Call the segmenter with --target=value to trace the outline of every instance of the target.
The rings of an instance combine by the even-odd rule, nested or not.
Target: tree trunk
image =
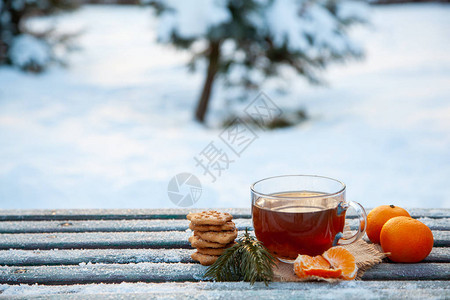
[[[203,87],[201,95],[198,102],[195,114],[195,119],[201,123],[204,123],[207,110],[211,94],[213,83],[219,66],[220,46],[220,41],[211,41],[209,47],[209,63],[206,78]]]

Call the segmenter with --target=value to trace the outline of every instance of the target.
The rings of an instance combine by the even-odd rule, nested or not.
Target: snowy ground
[[[176,207],[167,197],[167,184],[175,174],[187,171],[198,176],[203,186],[203,194],[195,207],[249,207],[249,184],[261,178],[281,174],[320,174],[340,179],[348,185],[348,199],[361,202],[366,207],[392,203],[407,207],[450,207],[450,57],[447,52],[450,47],[450,6],[435,4],[410,4],[372,7],[372,26],[353,32],[364,43],[368,57],[362,62],[333,67],[327,74],[328,88],[311,87],[300,80],[291,83],[289,100],[308,110],[311,120],[294,128],[258,133],[259,138],[213,183],[192,160],[212,141],[220,145],[219,129],[206,130],[192,121],[193,106],[202,80],[201,74],[188,74],[184,66],[188,56],[167,47],[155,44],[154,21],[149,10],[136,7],[87,6],[72,14],[59,18],[59,28],[74,29],[83,28],[84,32],[78,41],[83,50],[71,56],[69,69],[54,68],[41,75],[28,75],[6,67],[0,68],[0,208],[139,208]],[[286,103],[286,97],[263,89],[277,103]],[[218,111],[222,107],[215,102],[214,109]]]

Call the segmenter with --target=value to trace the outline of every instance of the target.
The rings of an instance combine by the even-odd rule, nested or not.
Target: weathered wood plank
[[[185,219],[186,213],[205,210],[205,208],[192,208],[188,209],[76,209],[38,210],[0,210],[0,221],[35,220],[97,220],[101,219],[106,220],[137,219]],[[412,217],[446,218],[450,218],[450,209],[446,208],[435,209],[407,208]],[[213,208],[225,212],[230,212],[236,218],[250,218],[250,208]],[[367,213],[371,210],[367,208]],[[348,216],[353,216],[350,212]]]
[[[201,280],[204,272],[203,266],[196,264],[178,264],[156,263],[140,263],[136,264],[90,264],[79,266],[45,266],[23,267],[0,267],[0,283],[10,284],[27,283],[53,284],[96,283],[105,282],[103,283],[135,282],[143,281],[146,282],[159,282],[196,281]]]
[[[96,248],[191,248],[187,238],[193,233],[181,231],[170,231],[166,232],[127,232],[105,233],[101,232],[93,233],[61,233],[39,234],[0,234],[0,249],[8,249],[12,248],[23,249],[78,249],[85,248],[89,249]]]
[[[64,233],[50,233],[40,234],[36,233],[18,234],[0,234],[0,249],[56,249],[79,249],[84,248],[88,249],[97,248],[191,248],[188,240],[189,236],[193,234],[189,231],[168,231],[166,232],[116,232],[112,233],[106,232]],[[450,231],[433,231],[435,247],[450,247]]]
[[[146,231],[183,231],[187,229],[189,224],[189,220],[174,220],[170,219],[168,220],[85,220],[77,221],[73,220],[69,221],[6,221],[0,222],[0,233],[44,233],[67,232],[123,232]],[[433,230],[450,230],[450,218],[435,219],[429,218],[417,218]],[[244,230],[246,227],[252,230],[253,227],[251,219],[233,219],[236,225],[239,230]],[[352,229],[355,229],[357,225],[357,219],[350,219],[349,224]]]
[[[49,250],[27,250],[11,249],[9,250],[0,250],[0,265],[10,266],[55,265],[76,265],[86,263],[107,263],[111,264],[115,263],[120,264],[132,263],[151,262],[157,263],[161,262],[170,263],[195,263],[189,256],[196,250],[192,249],[91,249]]]
[[[449,290],[449,285],[447,281],[419,281],[415,282],[401,281],[353,281],[333,284],[318,282],[286,283],[273,282],[267,287],[261,283],[256,283],[252,286],[245,282],[195,282],[173,283],[137,283],[69,285],[57,286],[35,285],[0,285],[0,295],[12,299],[128,299],[184,299],[188,298],[207,299],[281,299],[289,298],[296,299],[400,299],[441,299],[448,298]]]
[[[189,224],[189,220],[90,220],[76,221],[73,220],[69,221],[6,221],[0,222],[0,233],[44,233],[67,232],[124,232],[147,231],[183,231],[187,229]],[[250,219],[240,219],[249,223]]]
[[[450,280],[450,264],[446,263],[442,264],[438,263],[418,263],[414,264],[380,264],[373,267],[364,274],[362,278],[364,280],[378,280],[382,279],[401,280]]]
[[[206,268],[198,264],[178,264],[156,263],[140,263],[136,264],[90,264],[79,266],[46,266],[0,267],[0,283],[7,284],[19,284],[23,283],[30,284],[57,284],[110,283],[131,282],[158,282],[197,281],[202,280],[205,269]],[[428,263],[418,263],[413,266],[410,264],[380,264],[369,270],[363,276],[362,280],[450,280],[450,264]]]
[[[446,247],[445,248],[435,247],[435,249],[434,247],[429,255],[423,262],[435,262],[450,263],[450,248]]]
[[[0,221],[34,220],[106,220],[139,219],[185,219],[187,214],[190,212],[197,212],[205,210],[200,208],[182,209],[174,208],[176,209],[67,209],[45,210],[0,210]],[[250,209],[230,208],[217,208],[217,210],[230,213],[236,218],[250,218]]]
[[[157,263],[163,262],[168,263],[195,263],[189,256],[196,250],[192,249],[91,249],[49,250],[29,250],[12,249],[8,250],[0,250],[0,265],[9,266],[57,265],[75,265],[89,263],[123,264],[132,263],[150,262]],[[432,252],[422,263],[434,262],[445,263],[450,263],[450,248],[433,248]]]

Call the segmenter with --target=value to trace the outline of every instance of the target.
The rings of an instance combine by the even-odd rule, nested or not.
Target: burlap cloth
[[[356,279],[360,279],[366,270],[379,263],[387,256],[380,250],[382,250],[380,246],[375,244],[370,244],[361,239],[354,243],[342,246],[352,253],[355,258],[358,269],[358,271]],[[336,282],[343,281],[340,279],[326,279],[319,277],[312,276],[305,279],[300,278],[295,275],[292,264],[285,263],[278,261],[277,265],[274,269],[274,277],[273,281],[284,282],[316,281],[315,280],[331,282]],[[353,233],[347,229],[344,234],[347,235]]]

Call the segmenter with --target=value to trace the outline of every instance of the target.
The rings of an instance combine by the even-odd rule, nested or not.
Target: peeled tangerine
[[[297,276],[301,278],[307,278],[311,276],[315,276],[325,278],[337,278],[347,280],[351,280],[357,277],[357,268],[355,258],[349,251],[342,247],[337,246],[329,249],[321,255],[312,257],[307,255],[299,255],[294,263],[294,270]]]

